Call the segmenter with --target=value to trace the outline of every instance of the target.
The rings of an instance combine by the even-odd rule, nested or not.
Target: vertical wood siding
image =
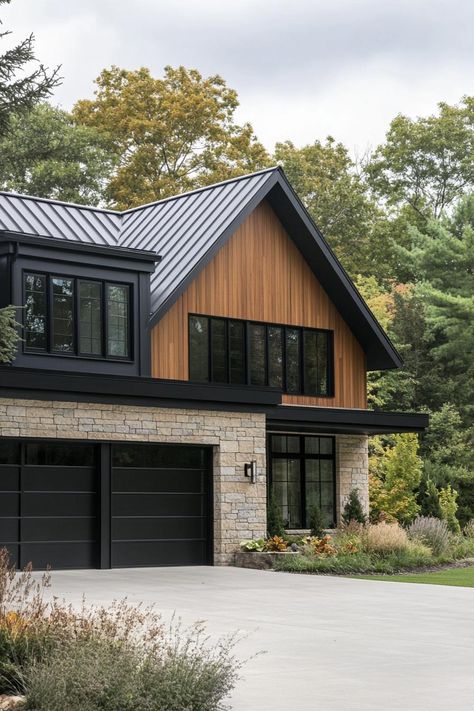
[[[334,373],[335,397],[327,398],[285,394],[284,402],[290,404],[354,408],[366,408],[366,362],[363,350],[268,204],[264,201],[251,214],[226,244],[196,278],[155,327],[152,333],[152,373],[154,377],[184,380],[188,380],[188,314],[193,313],[329,329],[334,330]]]

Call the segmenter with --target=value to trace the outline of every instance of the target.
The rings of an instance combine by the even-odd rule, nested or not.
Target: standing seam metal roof
[[[317,274],[322,267],[325,272],[319,275],[330,290],[334,301],[369,354],[372,348],[371,362],[377,367],[393,367],[401,364],[401,359],[386,335],[346,274],[289,184],[281,168],[275,167],[229,180],[122,212],[84,206],[11,193],[0,192],[0,231],[66,240],[95,245],[145,250],[159,254],[161,259],[151,277],[151,306],[154,319],[158,319],[251,210],[262,198],[279,194],[278,203],[273,205],[277,213],[284,213],[282,219],[291,221],[290,213],[300,221],[293,224],[295,242],[304,238],[307,259]]]
[[[93,244],[154,251],[163,258],[151,279],[151,304],[153,313],[164,304],[176,287],[200,261],[214,242],[245,207],[247,203],[279,168],[271,168],[264,171],[230,180],[127,211],[119,212],[10,193],[0,192],[0,230]]]

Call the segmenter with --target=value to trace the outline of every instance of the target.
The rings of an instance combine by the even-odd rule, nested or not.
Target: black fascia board
[[[151,251],[130,248],[64,240],[59,238],[39,236],[0,230],[0,254],[27,254],[32,250],[37,253],[40,249],[44,250],[45,258],[53,257],[57,250],[79,254],[83,259],[85,254],[93,254],[108,259],[124,260],[134,263],[134,270],[154,272],[156,264],[160,262],[162,257]]]
[[[331,432],[335,434],[363,434],[367,435],[425,431],[429,424],[429,416],[425,413],[398,413],[368,410],[339,408],[303,407],[282,405],[267,411],[267,429],[278,432],[287,431],[312,431]]]
[[[89,374],[70,372],[61,372],[43,369],[18,368],[14,366],[1,366],[0,371],[0,397],[12,397],[38,399],[97,402],[131,403],[146,406],[164,406],[200,408],[232,409],[236,408],[251,411],[255,407],[259,408],[278,405],[282,400],[281,390],[276,388],[198,383],[132,376],[121,376],[106,374]]]

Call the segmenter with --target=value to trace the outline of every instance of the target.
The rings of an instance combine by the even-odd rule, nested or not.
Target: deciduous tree
[[[118,157],[118,167],[107,188],[108,202],[119,208],[131,207],[262,168],[268,164],[268,155],[256,138],[250,124],[237,125],[234,116],[238,103],[237,94],[217,75],[205,78],[196,70],[183,67],[174,68],[167,66],[163,78],[154,78],[146,67],[133,72],[113,67],[102,72],[96,81],[97,88],[94,100],[81,100],[75,105],[73,113],[76,121],[100,130],[108,139],[110,145]]]
[[[10,119],[8,132],[0,140],[0,185],[2,189],[51,198],[94,205],[101,203],[107,179],[111,174],[114,164],[114,155],[99,132],[93,128],[75,123],[67,112],[43,103],[29,112],[13,115]]]
[[[376,193],[390,205],[400,208],[408,204],[415,214],[424,219],[438,217],[474,186],[474,97],[464,97],[459,105],[451,106],[444,102],[439,104],[439,114],[413,119],[400,114],[392,121],[384,143],[377,148],[366,168],[369,181]]]

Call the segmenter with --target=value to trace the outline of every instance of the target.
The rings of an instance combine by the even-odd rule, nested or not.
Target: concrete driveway
[[[64,597],[71,602],[79,602],[84,592],[90,602],[103,603],[126,596],[130,602],[154,602],[167,619],[175,610],[185,623],[204,619],[212,636],[239,630],[249,635],[238,646],[238,655],[244,658],[264,649],[266,653],[249,662],[229,704],[234,711],[323,711],[420,710],[427,711],[472,710],[474,706],[474,589],[345,579],[226,568],[203,567],[59,572],[53,574],[52,593]]]

